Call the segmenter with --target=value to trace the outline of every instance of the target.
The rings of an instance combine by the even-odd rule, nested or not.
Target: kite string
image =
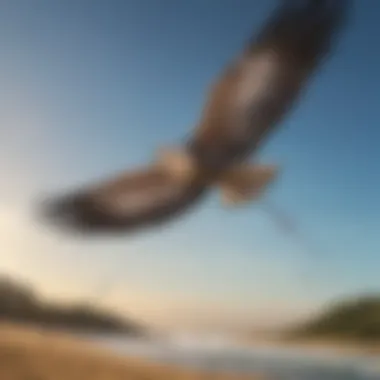
[[[303,251],[307,251],[307,258],[311,259],[311,258],[320,260],[320,258],[326,256],[321,254],[321,250],[314,246],[314,242],[311,242],[308,237],[306,237],[299,227],[299,223],[296,222],[294,218],[289,216],[286,212],[271,201],[261,202],[262,208],[276,223],[285,234],[293,238],[297,244],[301,246]],[[313,260],[308,260],[301,263],[300,271],[296,277],[298,277],[303,287],[307,282],[307,291],[310,292],[314,287],[317,292],[321,284],[321,268],[317,269],[317,263]],[[323,268],[325,271],[326,267],[324,264]],[[329,276],[329,273],[323,273],[328,276]]]
[[[261,202],[263,210],[274,219],[276,223],[284,233],[297,239],[298,243],[301,242],[303,246],[307,251],[315,256],[316,251],[309,240],[302,234],[300,229],[298,223],[286,213],[276,205],[272,202]]]

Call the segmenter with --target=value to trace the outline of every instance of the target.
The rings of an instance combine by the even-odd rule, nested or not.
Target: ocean
[[[194,337],[177,336],[170,339],[134,339],[114,337],[94,337],[92,341],[118,353],[151,360],[163,363],[180,365],[184,367],[200,369],[215,372],[229,372],[246,374],[253,373],[267,374],[270,379],[277,380],[380,380],[380,358],[375,356],[341,355],[323,352],[312,351],[282,347],[244,346],[223,341],[201,339]]]

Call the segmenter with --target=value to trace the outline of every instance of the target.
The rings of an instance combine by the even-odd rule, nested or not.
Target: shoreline
[[[193,370],[184,369],[174,365],[166,365],[116,353],[93,344],[85,339],[78,338],[67,333],[2,323],[0,327],[0,378],[10,380],[38,379],[43,380],[121,380],[125,379],[164,380],[179,380],[214,379],[216,374]],[[217,373],[218,379],[225,380],[240,380],[249,379],[264,380],[268,378],[259,374],[251,376]]]
[[[255,337],[248,339],[243,339],[242,344],[247,347],[251,347],[282,348],[305,352],[312,354],[322,354],[326,355],[331,354],[344,357],[351,356],[363,356],[380,357],[380,343],[373,344],[355,343],[357,342],[330,339],[294,338],[290,339],[276,336],[265,337],[261,336],[259,337]]]

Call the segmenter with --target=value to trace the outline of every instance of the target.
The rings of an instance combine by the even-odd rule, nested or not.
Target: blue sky
[[[33,202],[43,194],[82,184],[112,173],[149,162],[159,147],[180,144],[198,120],[209,84],[242,47],[252,32],[259,29],[277,0],[220,0],[216,3],[197,0],[69,0],[65,0],[1,1],[0,10],[0,112],[0,238],[1,248],[0,269],[31,281],[49,296],[77,298],[93,295],[105,284],[103,303],[128,313],[164,324],[208,324],[218,318],[221,324],[256,324],[294,317],[340,295],[379,289],[380,240],[376,233],[380,227],[379,178],[378,174],[379,150],[380,51],[378,47],[380,1],[372,0],[356,1],[351,24],[344,33],[335,54],[314,79],[305,97],[260,153],[260,161],[279,163],[282,167],[281,177],[267,196],[298,221],[303,234],[319,249],[311,255],[298,240],[282,232],[258,203],[235,211],[223,209],[217,191],[186,217],[158,232],[153,231],[134,237],[88,241],[79,241],[44,230],[31,217]]]

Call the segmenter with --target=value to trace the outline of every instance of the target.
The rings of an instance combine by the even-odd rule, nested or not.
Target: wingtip
[[[91,218],[89,218],[91,207],[90,199],[83,196],[69,196],[67,197],[57,197],[45,198],[39,203],[38,214],[38,219],[42,221],[45,224],[51,225],[71,234],[75,233],[86,234],[94,227],[91,224]]]
[[[107,234],[111,233],[126,232],[126,226],[113,216],[111,217],[89,196],[85,194],[75,194],[77,195],[47,198],[40,202],[39,213],[39,218],[43,223],[54,227],[71,235],[82,235],[82,236]]]

